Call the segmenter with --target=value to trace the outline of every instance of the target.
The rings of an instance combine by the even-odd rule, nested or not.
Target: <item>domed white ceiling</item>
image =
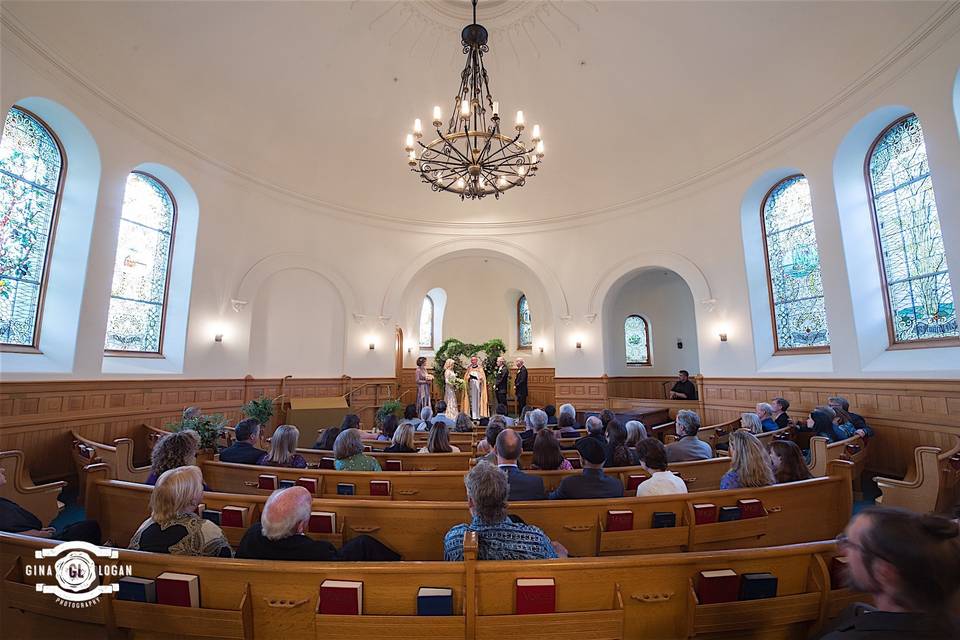
[[[458,30],[469,21],[470,3],[431,0],[423,2],[4,2],[4,12],[31,37],[88,82],[156,128],[214,162],[309,199],[362,213],[401,219],[462,223],[556,219],[652,197],[741,158],[794,129],[812,114],[832,103],[910,41],[944,4],[940,2],[528,2],[480,0],[478,21],[490,29],[490,52],[486,57],[493,92],[506,114],[522,108],[529,123],[541,123],[548,151],[539,176],[495,201],[463,202],[453,195],[433,193],[408,170],[402,144],[415,116],[428,122],[434,103],[449,109],[463,62]]]

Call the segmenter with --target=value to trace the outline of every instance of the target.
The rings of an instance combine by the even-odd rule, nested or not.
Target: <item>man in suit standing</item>
[[[606,453],[602,444],[595,438],[587,436],[577,440],[576,447],[581,456],[582,474],[564,477],[557,489],[549,494],[549,499],[580,499],[611,498],[624,497],[624,488],[622,482],[617,478],[605,475],[603,469]]]
[[[527,404],[528,388],[528,375],[523,358],[517,358],[515,363],[516,365],[516,371],[514,384],[515,388],[515,393],[517,401],[517,410],[519,414]]]
[[[496,397],[497,405],[506,405],[507,401],[507,397],[509,370],[502,355],[497,357],[495,373],[495,383],[494,388]]]
[[[541,500],[546,498],[543,481],[540,477],[529,475],[521,471],[517,464],[522,451],[521,437],[512,429],[505,429],[497,436],[496,447],[498,467],[507,474],[509,489],[509,501]]]

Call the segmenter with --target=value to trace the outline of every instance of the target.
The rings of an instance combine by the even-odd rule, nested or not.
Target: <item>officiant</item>
[[[467,413],[475,421],[489,416],[488,402],[488,394],[485,371],[481,365],[477,356],[473,356],[464,374],[464,385],[461,405],[464,409],[468,409]]]

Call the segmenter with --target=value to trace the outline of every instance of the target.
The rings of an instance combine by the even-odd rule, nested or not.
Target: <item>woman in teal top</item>
[[[334,443],[333,450],[335,458],[335,470],[361,471],[382,471],[380,465],[376,459],[363,454],[363,444],[359,430],[352,428],[343,431],[338,435]]]

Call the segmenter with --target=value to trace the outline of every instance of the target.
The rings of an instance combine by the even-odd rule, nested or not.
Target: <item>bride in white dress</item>
[[[447,405],[446,416],[455,420],[459,413],[458,400],[458,390],[455,385],[458,378],[454,370],[454,359],[447,359],[444,364],[444,376],[445,386],[444,399]]]

